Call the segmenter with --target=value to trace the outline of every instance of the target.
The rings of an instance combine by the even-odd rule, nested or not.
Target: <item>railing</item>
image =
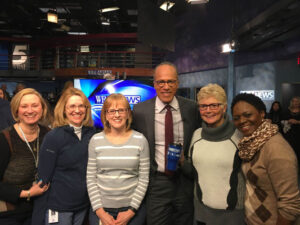
[[[124,51],[100,51],[98,52],[89,52],[85,53],[75,52],[61,52],[57,53],[51,52],[46,52],[40,55],[25,55],[27,54],[19,55],[0,55],[0,70],[12,70],[33,71],[48,70],[68,68],[154,68],[158,64],[163,61],[165,54],[163,53],[136,52]]]

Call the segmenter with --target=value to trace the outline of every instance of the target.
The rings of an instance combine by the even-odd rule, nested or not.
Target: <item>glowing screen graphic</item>
[[[113,93],[120,93],[124,95],[127,99],[132,109],[133,105],[151,98],[155,97],[156,93],[154,88],[148,85],[143,84],[140,82],[132,80],[111,80],[89,79],[74,79],[74,87],[82,90],[89,100],[91,104],[92,108],[92,116],[94,123],[95,128],[103,128],[100,117],[101,113],[102,106],[107,96]]]

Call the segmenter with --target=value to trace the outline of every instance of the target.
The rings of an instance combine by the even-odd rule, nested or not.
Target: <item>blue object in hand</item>
[[[167,156],[167,169],[170,171],[176,171],[178,162],[180,158],[181,154],[182,146],[181,144],[169,144]]]

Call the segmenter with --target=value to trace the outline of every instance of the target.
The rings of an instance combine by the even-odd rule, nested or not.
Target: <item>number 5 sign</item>
[[[26,56],[27,49],[27,45],[16,45],[14,46],[13,55],[12,64],[13,66],[17,66],[20,65],[25,64],[25,63],[27,60],[27,54]]]

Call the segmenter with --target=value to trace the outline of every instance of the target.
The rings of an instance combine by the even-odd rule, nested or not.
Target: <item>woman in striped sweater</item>
[[[145,210],[143,204],[141,204],[146,192],[148,184],[149,168],[149,147],[146,138],[140,133],[130,128],[132,116],[129,104],[126,98],[120,94],[111,94],[105,101],[102,108],[101,119],[104,126],[104,131],[93,136],[89,145],[89,156],[87,172],[87,186],[92,208],[94,212],[90,219],[91,225],[98,225],[100,220],[103,225],[113,225],[117,224],[124,225],[128,224],[133,225],[140,225],[144,223],[145,217]]]

